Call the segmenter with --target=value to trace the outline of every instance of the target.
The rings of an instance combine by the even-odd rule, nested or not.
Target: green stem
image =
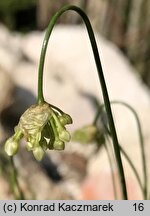
[[[118,140],[116,131],[112,114],[109,98],[105,81],[102,68],[98,50],[95,38],[91,24],[88,18],[84,12],[79,8],[75,6],[69,5],[70,6],[65,6],[60,9],[52,18],[48,26],[44,39],[41,52],[39,68],[38,81],[38,103],[44,103],[43,88],[43,72],[45,57],[46,52],[49,39],[53,28],[58,18],[65,12],[69,10],[72,10],[77,12],[82,18],[86,26],[91,44],[94,56],[98,74],[100,82],[104,100],[106,110],[108,118],[109,125],[112,136],[113,143],[114,147],[114,150],[118,168],[119,176],[122,192],[122,197],[123,199],[127,199],[127,194],[125,178],[122,162],[120,152]]]
[[[146,159],[145,155],[144,142],[142,130],[139,118],[137,114],[133,108],[128,104],[124,102],[116,101],[112,101],[113,104],[120,104],[126,106],[133,114],[136,120],[137,126],[138,131],[141,151],[142,163],[142,168],[144,176],[144,188],[143,186],[144,192],[144,199],[147,199],[148,192],[147,189],[147,185],[148,181],[147,174]]]
[[[133,163],[132,162],[132,161],[121,145],[119,145],[121,153],[122,153],[128,162],[132,170],[133,171],[136,178],[138,182],[138,183],[143,195],[144,200],[145,198],[144,189],[139,175]],[[111,138],[111,134],[108,128],[107,127],[107,132]]]
[[[120,144],[120,149],[122,153],[128,162],[134,173],[138,182],[138,183],[143,195],[144,200],[145,198],[145,194],[143,193],[144,189],[143,191],[143,186],[139,175],[135,167],[130,158],[125,151],[121,145]]]
[[[51,108],[52,107],[55,111],[56,109],[58,113],[59,112],[61,114],[65,113],[62,111],[62,110],[55,106],[51,104],[49,104]]]
[[[111,101],[111,104],[118,104],[122,105],[126,107],[131,111],[135,118],[137,125],[138,132],[139,136],[139,141],[141,150],[142,162],[142,167],[144,179],[144,185],[143,187],[139,176],[136,170],[136,169],[128,155],[125,152],[121,146],[120,147],[121,152],[122,152],[130,165],[136,177],[143,194],[143,198],[146,199],[148,198],[148,179],[147,174],[146,159],[145,155],[144,142],[142,130],[139,118],[135,110],[128,104],[124,102],[120,101]],[[93,124],[97,124],[96,123],[102,110],[104,106],[104,104],[100,105],[97,113],[93,122]],[[109,128],[106,128],[109,135],[111,136],[111,134],[108,129]]]
[[[25,199],[21,189],[19,185],[18,180],[17,169],[16,169],[13,157],[10,157],[10,160],[12,168],[12,188],[14,195],[15,199],[20,200],[21,200]]]
[[[113,185],[114,195],[115,201],[117,198],[117,189],[115,180],[115,176],[113,171],[113,167],[112,163],[113,165],[112,160],[111,155],[110,155],[108,147],[106,143],[104,143],[104,147],[106,151],[108,158],[109,163],[111,172],[112,183]]]
[[[132,162],[132,161],[121,145],[119,145],[120,149],[121,152],[126,159],[130,166],[133,172],[134,173],[140,188],[143,195],[144,200],[145,198],[145,197],[142,183],[139,175],[137,171],[137,170]],[[117,195],[116,188],[114,175],[112,169],[112,164],[111,157],[108,150],[107,144],[105,142],[104,146],[106,150],[108,157],[111,170],[112,182],[113,182],[114,194],[115,200],[117,197]],[[108,128],[106,126],[105,129],[106,129],[109,136],[111,137],[111,134]]]
[[[145,198],[145,196],[143,186],[139,175],[137,171],[137,170],[132,162],[132,161],[121,145],[119,145],[121,153],[123,154],[130,166],[135,175],[136,179],[137,179],[138,183],[143,195],[144,200]],[[107,132],[107,133],[111,138],[111,134],[108,128],[107,127],[106,125],[105,128]]]

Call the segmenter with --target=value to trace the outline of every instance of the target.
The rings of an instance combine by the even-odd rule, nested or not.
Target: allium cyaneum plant
[[[26,149],[32,152],[36,160],[40,161],[43,157],[45,152],[48,150],[65,150],[65,142],[69,142],[71,138],[70,134],[66,128],[66,124],[72,124],[72,119],[70,115],[65,113],[59,108],[45,101],[43,94],[43,71],[47,47],[50,36],[54,26],[58,18],[65,12],[69,10],[73,10],[79,14],[85,23],[91,44],[96,65],[104,101],[104,105],[99,107],[98,112],[92,124],[84,127],[74,133],[73,138],[79,141],[88,143],[94,140],[97,144],[98,148],[102,143],[107,151],[108,146],[104,144],[108,136],[112,137],[114,152],[117,164],[122,194],[122,199],[128,199],[124,171],[121,158],[121,151],[125,157],[128,161],[136,176],[143,194],[143,198],[147,199],[147,182],[146,165],[144,152],[144,148],[140,124],[137,120],[140,136],[140,140],[142,153],[144,176],[144,184],[143,186],[136,169],[128,156],[120,145],[119,145],[115,127],[111,109],[111,106],[104,77],[100,59],[98,50],[94,34],[89,20],[87,16],[80,8],[75,6],[69,5],[61,8],[52,18],[50,22],[46,31],[42,47],[39,65],[38,78],[38,88],[37,103],[28,108],[23,114],[20,118],[18,125],[14,129],[14,135],[7,140],[5,144],[5,151],[11,158],[15,174],[16,172],[15,167],[13,161],[13,157],[18,151],[21,139],[24,139],[26,142]],[[97,123],[98,119],[100,119],[100,114],[104,106],[107,117],[107,125],[102,121],[105,131],[101,132]],[[15,186],[18,187],[19,192],[19,187],[16,174],[14,175]],[[114,187],[115,189],[115,183],[112,171],[112,178]],[[22,197],[20,191],[20,198],[24,198]],[[127,107],[129,105],[123,104]],[[110,163],[111,166],[111,160]]]

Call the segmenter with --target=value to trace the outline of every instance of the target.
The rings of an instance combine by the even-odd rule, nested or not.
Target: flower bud
[[[60,116],[59,117],[60,123],[63,125],[69,124],[73,124],[71,123],[73,122],[71,116],[65,113],[64,113]]]
[[[54,150],[64,150],[65,148],[65,143],[63,141],[59,140],[55,140],[55,141],[53,145]]]
[[[45,152],[44,151],[41,146],[36,147],[33,151],[33,154],[36,160],[41,161],[43,157]]]
[[[5,147],[5,152],[10,156],[15,155],[17,153],[19,145],[18,146],[18,142],[13,138],[15,137],[11,137],[6,141],[5,145],[4,149]]]
[[[29,142],[27,142],[26,145],[27,150],[29,151],[33,150],[33,143]]]
[[[84,126],[84,127],[80,129],[75,131],[72,137],[74,141],[77,141],[81,143],[89,143],[95,140],[97,132],[97,128],[93,125],[87,125],[89,126]]]
[[[59,134],[59,139],[63,141],[64,142],[69,142],[71,138],[71,137],[68,131],[64,129],[65,130],[61,130],[57,133]]]

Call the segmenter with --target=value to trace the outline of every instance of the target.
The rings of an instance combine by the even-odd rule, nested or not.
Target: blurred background
[[[100,50],[110,95],[112,99],[119,99],[132,105],[138,113],[142,124],[146,146],[147,165],[150,165],[150,96],[149,98],[150,77],[150,0],[54,0],[0,0],[0,141],[1,145],[0,152],[0,199],[14,199],[11,186],[12,168],[8,158],[4,152],[3,146],[6,139],[13,134],[14,127],[18,122],[20,116],[30,105],[35,103],[36,99],[37,82],[37,70],[41,46],[45,30],[53,14],[61,7],[67,4],[73,4],[82,8],[88,16],[96,33],[99,50]],[[41,162],[37,163],[34,159],[31,153],[27,152],[22,145],[18,155],[15,158],[15,163],[18,169],[19,182],[24,193],[26,199],[113,199],[114,197],[110,170],[107,157],[103,148],[98,149],[92,142],[87,146],[73,141],[67,145],[66,150],[62,152],[57,152],[49,151]],[[67,12],[65,15],[61,16],[55,29],[55,33],[51,40],[51,48],[47,52],[47,59],[45,65],[45,76],[44,95],[49,102],[61,108],[73,117],[74,124],[69,129],[71,132],[79,127],[92,122],[94,115],[97,110],[97,100],[102,101],[102,98],[96,88],[97,77],[94,76],[95,66],[91,50],[83,27],[81,18],[74,12]],[[143,177],[143,172],[141,164],[141,157],[139,151],[137,130],[134,118],[126,109],[117,108],[113,110],[115,114],[115,121],[120,141],[135,162],[135,166],[139,169],[140,176]],[[130,195],[129,199],[142,199],[142,196],[134,176],[128,164],[124,161],[125,169],[127,177],[128,191]],[[118,180],[118,176],[115,162],[113,163],[113,170],[117,184],[117,190],[120,195]]]
[[[86,0],[72,0],[74,1],[64,0],[57,1],[51,0],[0,0],[0,21],[8,27],[9,29],[17,31],[26,32],[34,30],[41,30],[45,29],[48,23],[50,18],[55,11],[59,9],[62,5],[67,4],[74,4],[79,6],[86,12],[90,19],[95,29],[108,39],[116,44],[129,59],[131,63],[135,66],[143,81],[148,85],[150,85],[150,57],[149,59],[150,51],[150,41],[149,37],[150,31],[150,24],[149,20],[150,14],[150,0],[96,0],[92,1]],[[79,17],[75,14],[69,13],[67,15],[60,18],[59,23],[75,24],[79,24],[81,21]]]

